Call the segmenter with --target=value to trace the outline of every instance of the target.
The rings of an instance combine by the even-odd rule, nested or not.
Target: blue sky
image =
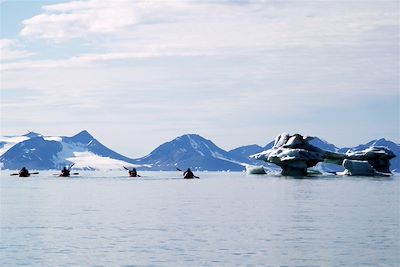
[[[85,128],[108,146],[128,156],[135,157],[143,156],[162,143],[184,133],[197,133],[212,140],[224,149],[255,143],[264,145],[281,132],[297,133],[319,136],[339,146],[349,146],[384,137],[400,143],[399,130],[400,113],[399,102],[399,5],[397,1],[123,1],[1,1],[1,135],[22,134],[31,129],[46,135],[72,135]]]

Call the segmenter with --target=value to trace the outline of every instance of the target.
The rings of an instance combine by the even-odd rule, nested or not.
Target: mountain
[[[176,167],[183,169],[190,168],[197,171],[201,171],[205,170],[212,171],[243,171],[244,169],[243,164],[234,157],[228,152],[216,146],[213,142],[202,137],[196,134],[187,134],[176,138],[159,146],[148,155],[137,160],[137,164],[146,165],[149,170],[162,170],[169,171],[176,170]]]
[[[6,137],[2,139],[3,148],[7,146],[7,150],[0,156],[0,164],[2,169],[20,169],[23,165],[29,169],[58,169],[75,162],[74,168],[83,169],[109,169],[122,168],[122,166],[134,166],[135,160],[123,156],[106,147],[85,130],[72,137],[45,137],[39,134],[34,133],[30,133],[21,137]],[[15,143],[16,140],[22,141]]]
[[[5,154],[0,157],[0,161],[4,168],[11,169],[20,169],[23,165],[29,169],[48,169],[54,167],[53,157],[58,153],[62,151],[62,146],[59,142],[46,140],[42,137],[34,137],[21,142],[15,145],[8,150]]]
[[[252,160],[249,156],[273,147],[274,140],[263,147],[256,145],[243,146],[227,151],[220,148],[211,141],[196,134],[185,134],[159,146],[148,155],[138,159],[132,159],[124,156],[106,147],[85,130],[71,137],[59,136],[45,136],[33,132],[20,136],[0,136],[0,168],[5,169],[19,169],[24,166],[30,169],[59,169],[74,162],[76,169],[122,169],[122,166],[134,166],[141,170],[158,170],[169,171],[176,170],[176,167],[184,169],[189,167],[197,171],[243,171],[245,165],[262,165],[272,169],[277,166],[262,161]],[[344,153],[348,150],[362,150],[372,146],[384,146],[393,151],[397,157],[391,160],[391,171],[400,172],[400,145],[385,139],[374,140],[351,148],[340,148],[316,136],[311,142],[311,144],[322,149],[334,152]],[[341,171],[342,167],[337,165],[321,163],[316,167],[323,171]]]
[[[241,159],[242,162],[246,162],[250,161],[250,160],[249,156],[263,151],[264,149],[264,148],[258,145],[254,144],[252,145],[242,146],[231,150],[227,152],[229,153],[237,159]]]
[[[333,152],[337,152],[340,150],[336,146],[324,140],[317,137],[314,137],[309,143],[314,146],[327,151]]]
[[[0,136],[0,156],[2,155],[12,147],[17,144],[21,142],[29,139],[29,137],[27,137],[24,135],[22,136]]]
[[[65,144],[69,145],[75,148],[79,147],[81,150],[88,151],[99,156],[104,157],[108,157],[114,159],[132,163],[135,161],[132,159],[124,156],[108,148],[102,144],[85,130],[84,130],[74,136],[70,137],[63,137],[62,140]]]

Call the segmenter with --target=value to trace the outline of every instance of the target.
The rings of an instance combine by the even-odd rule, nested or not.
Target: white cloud
[[[162,2],[134,1],[124,0],[112,1],[91,0],[87,1],[74,1],[60,4],[48,5],[43,7],[44,12],[29,19],[23,21],[24,27],[20,33],[20,36],[47,39],[57,42],[62,42],[71,39],[85,37],[92,34],[106,34],[117,33],[125,30],[129,30],[139,23],[144,23],[157,21],[159,16],[158,14],[162,14],[164,8],[172,5],[169,1]]]
[[[129,1],[104,1],[92,0],[83,2],[77,1],[61,4],[44,6],[44,13],[38,15],[23,21],[24,27],[21,32],[21,36],[48,39],[56,41],[62,41],[74,38],[83,37],[91,33],[106,33],[116,31],[124,27],[137,23],[137,17],[135,13],[129,6]]]
[[[398,25],[398,10],[391,8],[391,2],[376,3],[372,2],[336,2],[332,1],[286,2],[279,4],[275,1],[256,2],[239,5],[220,2],[162,1],[111,1],[92,0],[88,1],[76,1],[60,4],[44,6],[43,13],[23,21],[24,27],[21,32],[21,36],[47,39],[57,42],[78,38],[84,38],[107,34],[112,34],[112,39],[108,47],[122,48],[130,50],[136,49],[156,43],[166,48],[197,49],[210,49],[214,47],[222,52],[225,47],[246,48],[275,48],[299,46],[310,46],[354,44],[368,32],[385,25]]]
[[[15,40],[5,39],[0,39],[0,57],[2,61],[14,60],[19,59],[30,57],[35,54],[26,50],[22,49],[20,44]]]

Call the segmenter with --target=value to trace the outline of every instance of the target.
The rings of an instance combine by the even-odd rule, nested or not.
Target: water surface
[[[241,173],[197,173],[202,179],[184,180],[179,172],[144,172],[142,178],[128,178],[124,172],[85,172],[75,178],[61,178],[53,176],[53,172],[42,172],[35,177],[21,178],[9,176],[9,172],[1,172],[0,266],[195,266],[400,266],[399,193],[400,177],[396,176],[390,178],[340,177],[329,176],[310,179],[294,179],[268,175],[252,176]]]

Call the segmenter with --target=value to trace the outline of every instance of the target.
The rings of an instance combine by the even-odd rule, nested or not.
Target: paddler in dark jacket
[[[63,177],[69,177],[70,175],[71,168],[76,164],[74,163],[72,163],[68,168],[64,166],[62,170],[61,169],[61,174],[58,176]]]
[[[64,166],[62,170],[61,169],[61,173],[60,176],[63,177],[69,177],[70,175],[70,169],[68,169]]]
[[[30,175],[29,171],[24,167],[19,171],[19,177],[29,177]]]
[[[190,169],[189,167],[183,174],[184,178],[187,179],[191,179],[195,177],[193,173]]]
[[[128,170],[129,176],[132,177],[140,177],[140,175],[138,175],[136,169],[134,168],[130,169],[132,170]]]

